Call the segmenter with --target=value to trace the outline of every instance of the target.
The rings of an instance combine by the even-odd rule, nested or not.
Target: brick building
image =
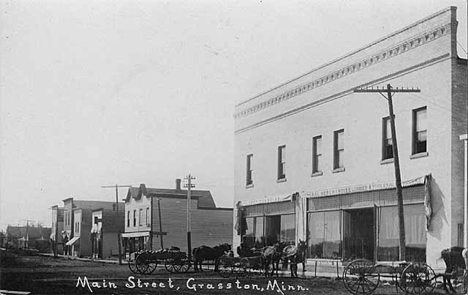
[[[279,240],[291,241],[308,240],[308,259],[340,261],[361,257],[376,260],[398,260],[398,220],[396,209],[395,177],[387,101],[377,93],[354,93],[354,89],[369,87],[418,87],[421,93],[398,93],[394,99],[394,106],[403,189],[407,260],[424,260],[436,267],[444,263],[438,259],[442,249],[461,244],[463,237],[463,144],[458,137],[467,132],[467,61],[457,56],[456,23],[456,7],[449,7],[346,55],[235,106],[235,218],[237,231],[233,235],[235,248],[242,240],[257,246],[269,245]]]

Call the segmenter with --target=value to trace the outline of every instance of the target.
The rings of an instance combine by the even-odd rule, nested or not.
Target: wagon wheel
[[[236,276],[237,277],[244,277],[248,275],[247,266],[243,263],[243,259],[245,258],[239,260],[237,257],[236,259],[231,262],[231,264],[232,274]]]
[[[166,259],[165,262],[165,268],[168,272],[172,273],[176,271],[175,268],[174,263],[174,259]]]
[[[138,254],[136,253],[131,253],[128,262],[128,266],[131,271],[132,272],[136,274],[138,271],[136,265],[136,259],[135,259]]]
[[[230,277],[233,271],[233,258],[225,256],[222,256],[219,260],[218,265],[218,269],[221,276],[221,277],[226,278]]]
[[[418,294],[432,292],[435,286],[433,283],[433,279],[435,278],[435,273],[431,267],[424,263],[411,263],[402,271],[399,282],[399,287],[404,291],[411,294]]]
[[[354,260],[347,265],[343,272],[343,282],[345,287],[350,293],[355,294],[371,294],[378,286],[380,279],[380,274],[376,272],[376,268],[374,264],[370,261],[363,259]]]
[[[236,270],[240,275],[246,277],[251,275],[255,273],[257,273],[258,268],[256,262],[246,257],[243,257],[237,265]]]
[[[153,259],[152,258],[150,253],[149,253],[144,252],[139,254],[136,258],[136,267],[138,272],[142,274],[149,274],[153,273],[157,266],[157,261]]]
[[[191,266],[190,262],[187,257],[178,257],[173,259],[173,268],[174,272],[180,273],[184,273],[188,271],[189,270]]]

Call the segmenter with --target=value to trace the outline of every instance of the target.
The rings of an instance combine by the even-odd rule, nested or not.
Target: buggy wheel
[[[230,277],[232,275],[233,269],[233,258],[224,256],[222,256],[219,260],[218,265],[218,269],[221,277],[226,278]]]
[[[375,291],[380,281],[380,274],[376,270],[375,265],[371,261],[363,259],[357,259],[349,263],[345,268],[343,272],[343,282],[345,287],[350,293],[355,294],[370,294]]]
[[[433,284],[433,280],[435,277],[435,273],[431,267],[424,263],[410,263],[402,272],[399,281],[399,287],[405,292],[411,294],[419,294],[432,292],[435,287],[435,284]]]
[[[136,261],[135,257],[138,255],[135,251],[134,253],[131,253],[128,262],[128,266],[132,273],[139,273],[136,266]]]

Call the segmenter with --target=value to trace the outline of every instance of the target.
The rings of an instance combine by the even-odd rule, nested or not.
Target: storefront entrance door
[[[359,258],[374,260],[375,236],[375,227],[374,208],[366,208],[364,209],[343,210],[343,224],[344,232],[343,230],[344,238],[343,240],[344,244],[344,260],[351,260]]]

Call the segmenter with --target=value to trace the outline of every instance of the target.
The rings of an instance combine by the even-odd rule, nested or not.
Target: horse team
[[[297,264],[302,262],[303,271],[305,271],[306,242],[299,240],[298,245],[293,245],[282,242],[276,243],[272,246],[268,246],[261,249],[257,249],[249,248],[244,242],[237,248],[237,252],[240,257],[245,257],[259,259],[264,269],[265,276],[276,274],[278,277],[279,264],[282,259],[284,265],[290,264],[291,277],[297,277]],[[215,262],[215,267],[214,271],[217,272],[219,268],[219,260],[224,255],[233,255],[230,244],[222,244],[214,247],[202,246],[193,249],[194,267],[195,271],[202,271],[201,264],[205,261],[209,260]]]

